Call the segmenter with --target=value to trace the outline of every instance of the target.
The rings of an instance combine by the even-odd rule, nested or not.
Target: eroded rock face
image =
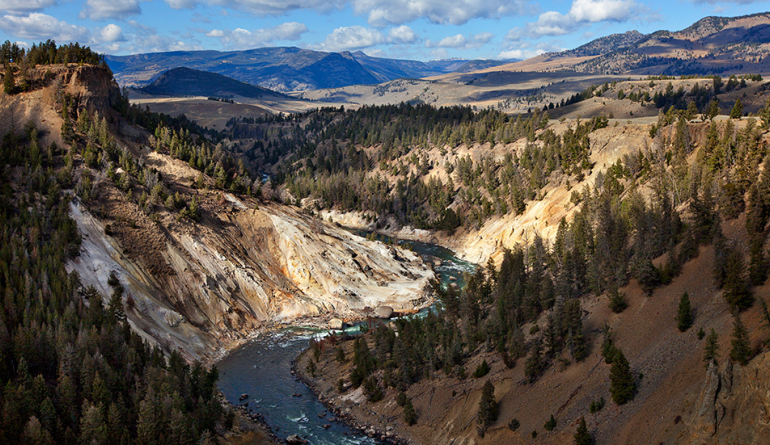
[[[83,236],[82,254],[68,266],[77,271],[85,285],[94,285],[107,300],[112,290],[107,282],[110,271],[116,271],[134,304],[125,311],[133,328],[158,342],[165,348],[178,348],[189,358],[211,358],[214,351],[263,327],[308,316],[357,317],[370,307],[410,310],[427,302],[425,293],[433,273],[410,251],[394,252],[385,244],[365,240],[346,231],[280,205],[256,205],[230,196],[239,202],[224,213],[207,214],[204,224],[169,224],[162,233],[152,224],[144,225],[139,214],[134,235],[110,236],[105,234],[104,221],[94,218],[83,206],[73,204],[70,212]]]
[[[375,315],[378,317],[382,319],[390,319],[393,314],[393,308],[389,306],[381,306],[375,309]]]
[[[688,429],[690,433],[681,439],[681,443],[690,444],[718,444],[729,443],[752,444],[766,444],[770,435],[770,352],[764,352],[755,358],[745,367],[725,361],[719,368],[712,363],[709,368],[698,403],[693,409],[693,419]]]

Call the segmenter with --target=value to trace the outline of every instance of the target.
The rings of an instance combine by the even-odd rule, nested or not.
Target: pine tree
[[[616,404],[621,405],[633,399],[635,395],[636,386],[629,363],[620,349],[617,349],[613,359],[612,366],[610,372],[610,377],[611,385],[610,390],[613,400]]]
[[[763,328],[770,330],[770,309],[767,304],[764,298],[760,299],[761,312],[763,323]],[[767,345],[768,340],[764,341]]]
[[[80,443],[84,445],[101,445],[107,443],[108,435],[108,431],[106,423],[103,416],[101,406],[95,406],[90,404],[85,410],[81,419],[81,428]]]
[[[405,422],[410,426],[416,423],[417,419],[417,414],[410,399],[407,398],[404,404],[403,409],[403,413]]]
[[[534,382],[539,376],[543,369],[542,346],[542,340],[538,337],[533,342],[531,350],[525,364],[525,375],[528,379],[530,383]]]
[[[13,72],[13,68],[9,65],[5,65],[5,72],[3,82],[4,90],[5,94],[12,95],[15,91],[15,76]]]
[[[719,107],[719,102],[716,98],[710,102],[710,103],[708,108],[706,112],[706,117],[710,120],[711,120],[718,115],[720,110]]]
[[[730,113],[730,118],[735,119],[739,119],[742,117],[743,113],[743,105],[740,99],[741,98],[737,98],[733,107]]]
[[[483,437],[486,430],[496,419],[497,415],[497,403],[495,400],[494,392],[495,390],[493,384],[488,380],[482,388],[482,394],[479,406],[478,415],[478,421],[479,425],[478,430],[479,434]]]
[[[716,363],[719,357],[719,353],[718,334],[713,327],[706,339],[705,351],[704,352],[704,361],[707,367],[711,364],[712,361]]]
[[[736,312],[735,314],[732,347],[730,353],[730,358],[735,362],[739,363],[744,366],[746,366],[751,357],[751,351],[748,333],[741,319],[740,314]]]
[[[693,324],[692,312],[688,293],[686,291],[680,298],[679,306],[676,318],[677,322],[677,327],[680,332],[684,332],[688,330]]]
[[[609,292],[609,308],[615,313],[621,313],[629,306],[625,298],[625,294],[619,291],[618,287],[613,287]]]
[[[755,298],[747,284],[746,267],[742,252],[735,248],[728,249],[725,271],[724,288],[723,296],[733,310],[743,311],[751,307]]]
[[[108,311],[110,320],[114,323],[124,323],[126,319],[125,313],[122,300],[123,291],[123,287],[119,285],[114,288],[109,304]]]
[[[585,418],[581,416],[579,425],[576,433],[574,436],[574,445],[593,445],[593,439],[590,434],[586,425]]]
[[[554,418],[553,414],[551,414],[549,420],[546,421],[544,425],[544,429],[547,431],[551,431],[556,428],[557,422],[555,418]]]

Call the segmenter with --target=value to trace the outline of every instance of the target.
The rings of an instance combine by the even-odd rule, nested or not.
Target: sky
[[[239,50],[269,46],[291,46],[324,51],[362,51],[371,56],[421,60],[453,58],[482,59],[524,59],[546,52],[574,48],[597,37],[635,29],[644,33],[660,30],[679,30],[708,15],[733,16],[770,11],[770,1],[735,0],[729,1],[707,0],[414,0],[0,0],[0,41],[10,40],[25,46],[52,38],[58,43],[79,42],[103,53],[120,55],[181,50]]]

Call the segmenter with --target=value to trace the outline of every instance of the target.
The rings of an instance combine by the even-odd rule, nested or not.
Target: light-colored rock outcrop
[[[71,213],[84,237],[81,256],[70,264],[70,269],[78,272],[84,285],[94,285],[107,299],[112,291],[106,281],[111,271],[115,271],[134,303],[126,312],[132,326],[148,338],[153,338],[166,348],[178,348],[190,358],[208,358],[217,349],[262,328],[308,316],[334,316],[348,318],[360,316],[365,308],[384,307],[411,310],[427,302],[428,280],[434,275],[415,254],[361,238],[347,231],[280,205],[263,205],[259,207],[230,196],[231,211],[215,215],[216,221],[197,224],[175,224],[165,231],[166,238],[154,258],[147,251],[128,256],[118,240],[105,234],[104,224],[95,218],[82,205],[72,204]]]

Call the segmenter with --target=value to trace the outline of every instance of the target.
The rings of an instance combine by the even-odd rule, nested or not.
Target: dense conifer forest
[[[214,429],[224,411],[216,389],[217,367],[205,368],[199,363],[188,364],[177,351],[167,355],[132,332],[125,314],[135,309],[133,299],[125,294],[118,276],[109,276],[112,295],[101,295],[92,287],[83,287],[76,272],[68,273],[65,264],[79,254],[81,239],[75,221],[68,216],[73,199],[86,203],[93,199],[92,174],[102,169],[116,182],[159,194],[149,181],[156,173],[140,168],[128,151],[119,149],[109,133],[107,121],[96,112],[79,107],[70,96],[62,95],[58,103],[64,122],[61,133],[69,146],[40,145],[39,131],[32,122],[3,136],[0,154],[4,164],[0,169],[0,290],[3,300],[0,321],[0,443],[14,444],[134,444],[171,444],[214,443]],[[30,65],[62,62],[100,63],[102,57],[76,45],[57,47],[50,42],[20,53]],[[2,57],[20,61],[17,49],[4,44]],[[125,169],[122,175],[115,174],[116,166]]]

